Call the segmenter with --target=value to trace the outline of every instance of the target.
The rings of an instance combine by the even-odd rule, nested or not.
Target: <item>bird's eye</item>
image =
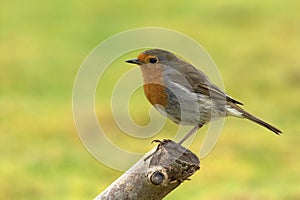
[[[156,63],[157,63],[158,60],[155,58],[151,58],[150,57],[149,62],[153,64]]]

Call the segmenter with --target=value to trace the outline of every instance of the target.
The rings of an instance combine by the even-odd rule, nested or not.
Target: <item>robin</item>
[[[160,49],[151,49],[143,52],[138,55],[137,59],[130,59],[125,62],[139,65],[143,76],[144,84],[143,86],[145,95],[149,101],[159,112],[178,124],[195,126],[183,139],[182,139],[177,143],[181,144],[189,137],[205,124],[212,120],[228,116],[233,116],[248,119],[265,127],[278,135],[282,133],[280,130],[250,114],[239,106],[243,104],[229,96],[218,87],[209,81],[208,77],[202,72],[189,63],[177,57],[173,53]]]

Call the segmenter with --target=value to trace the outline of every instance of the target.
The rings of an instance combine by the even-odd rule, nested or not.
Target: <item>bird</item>
[[[137,58],[126,60],[127,63],[138,65],[141,70],[144,82],[143,87],[145,95],[148,100],[158,112],[165,116],[177,124],[193,126],[193,129],[186,134],[177,144],[181,144],[192,135],[200,128],[211,121],[228,116],[232,116],[240,118],[244,118],[254,122],[274,132],[275,134],[280,135],[282,131],[266,122],[258,118],[246,111],[242,108],[243,104],[228,95],[217,86],[210,81],[207,75],[188,62],[178,57],[174,54],[166,50],[160,49],[149,49],[140,53]]]

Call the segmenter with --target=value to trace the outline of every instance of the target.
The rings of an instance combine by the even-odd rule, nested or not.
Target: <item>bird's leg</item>
[[[181,145],[181,144],[193,134],[201,127],[203,126],[201,125],[196,125],[193,129],[184,136],[177,144]]]
[[[153,140],[151,143],[151,144],[155,143],[159,143],[159,144],[154,152],[152,153],[143,160],[146,161],[151,157],[158,151],[160,147],[163,143],[164,141],[157,140]]]

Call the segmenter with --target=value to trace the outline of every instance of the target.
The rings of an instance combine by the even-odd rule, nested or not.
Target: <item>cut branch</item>
[[[184,147],[170,140],[164,140],[162,141],[155,141],[160,143],[156,148],[150,151],[141,159],[107,188],[95,198],[95,200],[118,199],[138,199],[157,200],[162,199],[173,190],[180,185],[183,181],[188,179],[192,175],[199,169],[200,162],[197,156]]]

